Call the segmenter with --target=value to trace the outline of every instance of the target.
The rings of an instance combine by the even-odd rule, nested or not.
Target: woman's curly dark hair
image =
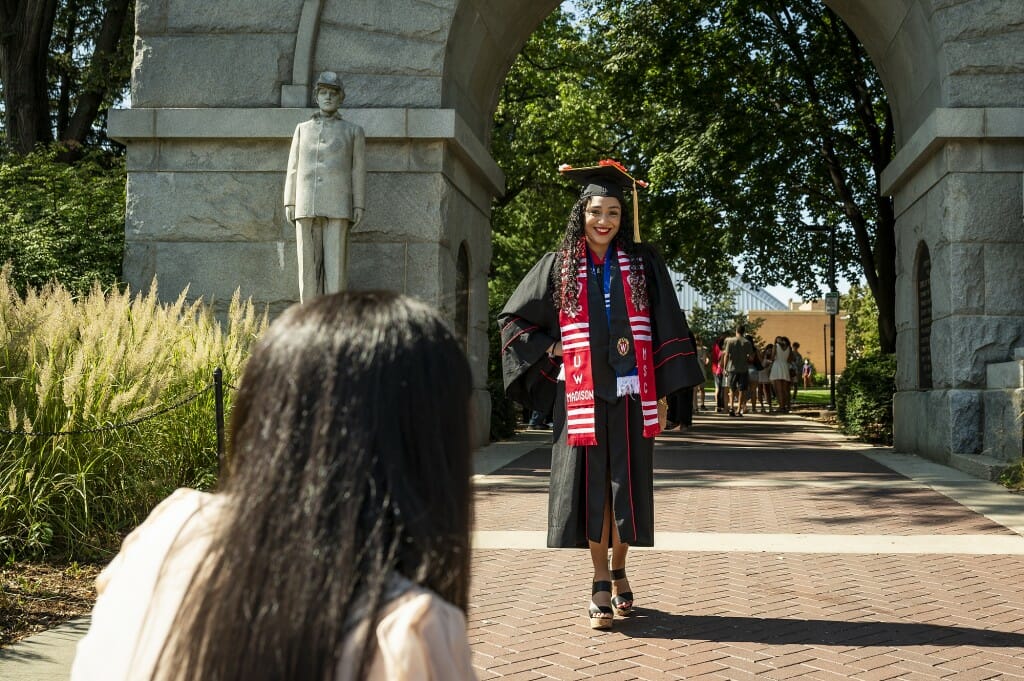
[[[552,271],[552,282],[555,293],[555,309],[565,309],[571,317],[576,316],[580,309],[579,299],[580,289],[577,273],[579,258],[586,255],[585,224],[585,212],[591,197],[585,196],[579,199],[571,209],[565,233],[556,255],[555,265]],[[620,228],[610,246],[620,248],[630,257],[630,271],[628,279],[632,292],[633,304],[637,310],[646,310],[648,306],[648,294],[643,262],[637,245],[633,238],[633,227],[632,216],[629,211],[623,210],[620,221]]]

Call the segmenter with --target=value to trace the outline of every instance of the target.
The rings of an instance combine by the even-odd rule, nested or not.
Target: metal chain
[[[82,435],[110,431],[128,427],[153,419],[168,412],[179,408],[196,399],[213,388],[213,383],[198,391],[154,413],[119,424],[115,424],[88,429],[63,431],[15,431],[0,429],[0,434],[6,435],[35,436]]]

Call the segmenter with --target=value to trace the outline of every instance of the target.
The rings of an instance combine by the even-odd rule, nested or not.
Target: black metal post
[[[823,375],[827,376],[829,375],[828,354],[825,350],[826,350],[828,344],[827,341],[827,325],[823,324],[823,356],[825,364],[823,368]]]
[[[828,226],[820,225],[800,225],[801,230],[811,232],[823,232],[828,230],[829,234],[828,273],[830,294],[826,294],[826,309],[829,309],[828,297],[838,295],[836,280],[837,275],[836,254],[836,225],[832,224]],[[829,314],[830,320],[829,326],[830,332],[828,343],[829,348],[826,362],[825,373],[829,376],[830,394],[830,402],[827,408],[834,411],[836,407],[835,392],[835,320],[836,314],[830,310]],[[834,300],[838,306],[838,297]],[[825,332],[823,324],[823,337]]]
[[[213,373],[216,425],[216,438],[218,462],[218,475],[220,474],[223,460],[224,444],[224,407],[223,384],[223,373],[221,367],[216,367]]]
[[[835,397],[836,381],[835,377],[836,367],[835,337],[836,333],[835,323],[837,309],[829,315],[830,319],[830,397],[829,410],[834,411],[836,408],[836,401]],[[829,256],[830,278],[830,289],[833,295],[837,295],[836,272],[836,227],[834,223],[830,227],[830,252]],[[836,303],[838,306],[838,299]]]

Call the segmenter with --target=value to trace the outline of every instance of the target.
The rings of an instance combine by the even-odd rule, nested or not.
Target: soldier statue
[[[304,302],[317,296],[347,288],[347,258],[349,229],[361,221],[365,207],[365,135],[361,127],[342,119],[338,111],[345,97],[344,87],[337,73],[325,71],[318,78],[314,89],[319,110],[311,119],[296,125],[290,150],[284,194],[285,214],[296,229],[300,302]]]

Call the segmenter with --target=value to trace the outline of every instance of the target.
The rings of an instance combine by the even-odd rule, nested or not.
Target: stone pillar
[[[223,310],[236,290],[277,313],[298,299],[294,229],[284,216],[281,201],[289,144],[295,124],[311,115],[314,109],[137,109],[110,112],[110,136],[126,144],[129,171],[124,278],[134,290],[145,289],[156,276],[162,297],[172,299],[187,287],[189,299],[201,297]],[[351,232],[349,282],[352,289],[384,288],[408,293],[435,305],[451,321],[457,309],[456,264],[462,246],[468,257],[468,301],[462,301],[467,317],[463,333],[474,374],[478,442],[488,441],[490,405],[486,384],[488,341],[487,272],[491,256],[489,219],[491,197],[503,190],[503,176],[484,149],[452,109],[361,109],[341,112],[344,117],[362,126],[367,134],[367,210],[363,221]]]
[[[986,445],[984,398],[987,365],[1012,359],[1016,347],[1024,346],[1024,212],[1024,109],[990,108],[937,109],[905,145],[884,174],[885,192],[893,194],[897,216],[898,281],[897,286],[898,352],[897,394],[895,401],[895,443],[897,450],[919,453],[986,477],[1015,456]],[[931,328],[932,390],[926,390],[918,373],[919,353],[917,255],[923,241],[931,257]]]

